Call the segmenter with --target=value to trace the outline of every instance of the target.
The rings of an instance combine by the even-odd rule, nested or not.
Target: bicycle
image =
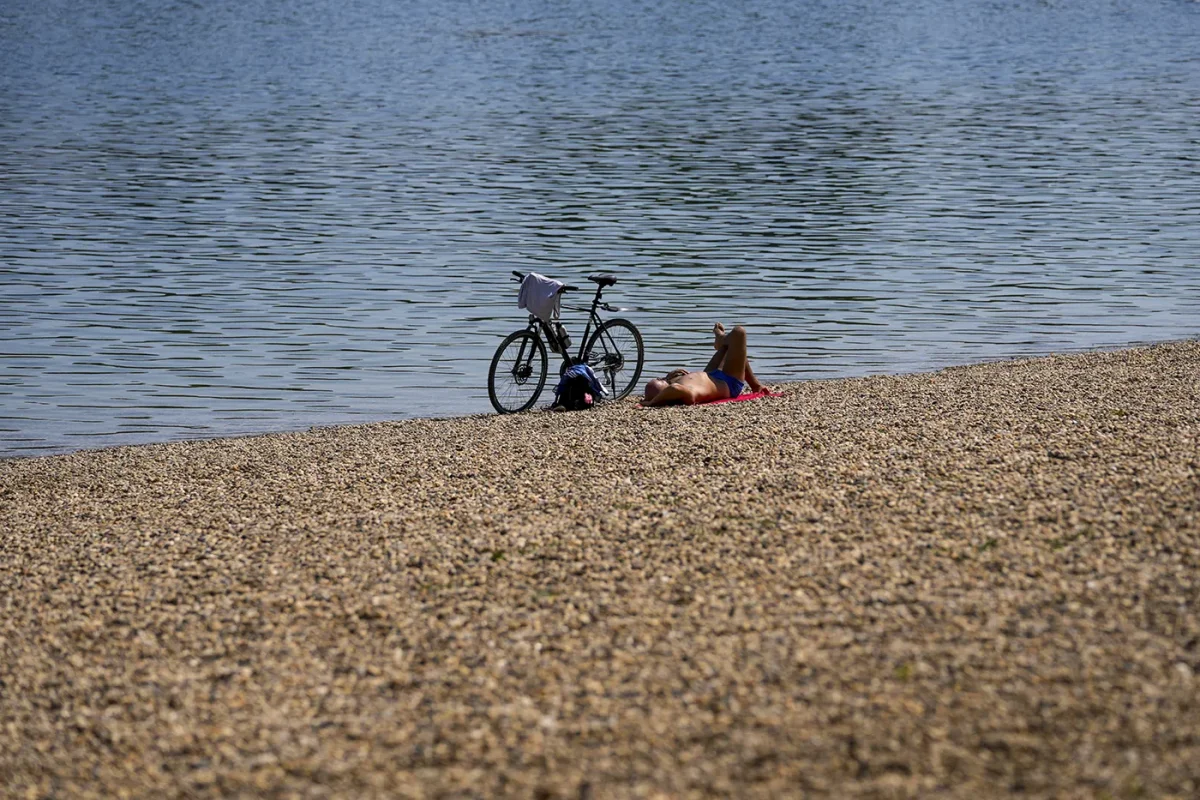
[[[644,364],[644,346],[640,332],[630,321],[620,318],[602,320],[597,309],[616,313],[623,310],[601,302],[602,291],[618,281],[610,274],[588,276],[597,286],[577,356],[573,358],[568,354],[569,339],[561,340],[556,331],[531,313],[527,327],[508,335],[499,346],[491,362],[488,378],[488,389],[491,403],[500,414],[526,411],[535,404],[545,385],[548,371],[547,341],[551,350],[563,358],[560,374],[575,363],[586,363],[591,367],[613,401],[628,395],[640,377]],[[513,270],[516,282],[522,282],[526,274]],[[567,285],[559,292],[578,291],[579,287]]]

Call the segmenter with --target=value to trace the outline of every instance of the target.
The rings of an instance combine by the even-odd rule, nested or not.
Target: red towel
[[[735,398],[726,398],[708,401],[704,403],[700,403],[695,405],[707,405],[746,401],[759,399],[765,397],[783,397],[782,393],[772,392],[768,390],[750,393],[744,393]],[[639,408],[646,407],[639,404]]]
[[[708,401],[697,405],[708,405],[746,401],[759,399],[765,397],[781,397],[783,393],[774,393],[764,389],[763,391],[750,393],[744,393],[735,398],[727,398]]]

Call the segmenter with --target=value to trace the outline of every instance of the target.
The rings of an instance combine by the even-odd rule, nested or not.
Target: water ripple
[[[1119,1],[985,4],[943,0],[696,3],[681,7],[612,0],[586,4],[463,4],[247,0],[194,5],[107,1],[64,15],[52,4],[10,4],[0,18],[0,455],[35,454],[118,443],[233,434],[409,416],[487,412],[486,368],[499,338],[522,323],[509,270],[536,270],[575,283],[602,269],[621,277],[611,296],[644,331],[651,371],[703,361],[712,320],[747,323],[759,374],[779,380],[915,370],[985,359],[1200,335],[1198,107],[1200,4],[1152,0],[1130,15]],[[582,296],[569,303],[568,325],[580,335]]]

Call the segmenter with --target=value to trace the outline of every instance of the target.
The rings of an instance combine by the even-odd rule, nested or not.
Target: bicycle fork
[[[535,339],[524,338],[512,369],[513,378],[520,385],[525,385],[532,373],[532,365],[533,357],[536,351]]]

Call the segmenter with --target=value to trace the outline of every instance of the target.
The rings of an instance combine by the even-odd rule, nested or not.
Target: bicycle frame
[[[588,320],[578,344],[577,354],[573,359],[568,353],[559,353],[568,366],[573,362],[583,361],[584,349],[593,330],[593,325],[598,328],[603,322],[596,309],[613,310],[606,304],[600,302],[604,286],[598,286],[589,311]],[[557,337],[547,324],[539,318],[530,313],[527,330],[543,339],[547,343],[556,341]],[[517,363],[524,358],[522,353]]]

